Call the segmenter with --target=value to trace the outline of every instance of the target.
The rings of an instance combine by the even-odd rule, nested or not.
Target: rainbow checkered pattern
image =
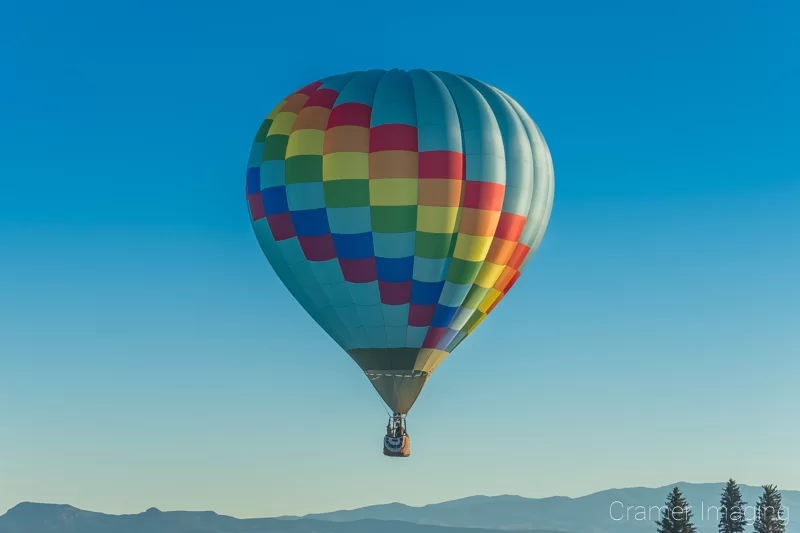
[[[332,76],[303,87],[278,104],[262,123],[253,143],[246,176],[246,195],[254,231],[268,260],[286,287],[321,327],[356,361],[394,412],[405,413],[411,407],[431,372],[481,323],[509,291],[532,258],[544,234],[553,204],[553,163],[541,132],[519,104],[499,90],[474,79],[442,72],[373,70]]]

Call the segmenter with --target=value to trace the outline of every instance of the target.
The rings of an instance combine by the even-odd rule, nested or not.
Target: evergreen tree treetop
[[[745,511],[746,502],[743,501],[739,485],[733,479],[729,479],[721,495],[719,514],[719,522],[718,529],[719,533],[744,533],[747,521]]]
[[[763,485],[764,491],[759,499],[756,510],[756,519],[754,525],[755,533],[785,533],[786,524],[782,502],[782,496],[775,485]]]
[[[696,528],[692,521],[693,514],[691,507],[682,494],[677,485],[668,496],[661,514],[661,519],[656,522],[658,529],[658,533],[696,533]]]

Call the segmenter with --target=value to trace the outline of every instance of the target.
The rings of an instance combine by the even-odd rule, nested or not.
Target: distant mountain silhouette
[[[503,530],[524,530],[530,533],[655,533],[654,520],[669,491],[674,485],[657,488],[612,489],[578,498],[556,497],[533,499],[516,496],[478,496],[420,507],[414,507],[396,503],[301,517],[238,519],[209,512],[162,512],[154,508],[135,515],[113,515],[84,511],[68,505],[21,503],[0,517],[0,533],[497,533]],[[717,506],[723,484],[697,484],[677,483],[694,510],[698,533],[717,533],[717,518],[714,510],[709,511],[709,506]],[[792,521],[791,510],[800,511],[800,491],[782,490],[784,504],[789,510],[787,533],[800,533],[800,528]],[[761,487],[742,486],[742,493],[748,504],[754,506],[761,492]],[[636,515],[639,505],[644,509],[644,515]],[[625,517],[628,506],[632,509],[629,516]]]
[[[478,496],[420,507],[413,507],[397,503],[322,514],[308,515],[303,518],[337,521],[351,521],[363,519],[393,520],[424,524],[457,527],[478,527],[490,529],[543,529],[590,533],[655,533],[654,522],[657,518],[658,510],[649,508],[662,506],[672,486],[678,485],[694,510],[698,533],[717,533],[717,512],[708,506],[718,506],[724,483],[697,484],[677,483],[666,487],[612,489],[577,498],[559,497],[533,499],[516,496]],[[781,490],[784,504],[789,510],[787,533],[800,533],[800,527],[792,520],[791,511],[796,510],[796,521],[800,521],[800,491]],[[742,485],[742,494],[748,505],[755,506],[762,488]],[[637,506],[646,508],[644,515],[636,516]],[[754,511],[754,507],[745,510],[749,519]],[[626,516],[628,507],[632,507],[630,516]]]
[[[277,518],[247,519],[238,519],[209,512],[162,512],[154,508],[149,509],[144,513],[132,515],[111,515],[81,510],[68,505],[21,503],[0,517],[0,533],[497,533],[485,529],[444,527],[429,525],[420,525],[407,522],[375,520],[359,520],[352,522],[338,522],[300,518],[289,520]],[[557,532],[540,531],[530,533],[561,533]]]

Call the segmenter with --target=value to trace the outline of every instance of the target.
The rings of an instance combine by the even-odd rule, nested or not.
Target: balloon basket
[[[390,417],[387,427],[387,432],[384,438],[383,452],[385,456],[394,457],[406,457],[410,456],[410,448],[411,444],[409,436],[406,429],[405,415],[396,413]]]
[[[384,439],[384,447],[383,452],[385,456],[392,457],[410,457],[410,438],[407,434],[400,437],[391,437],[387,435]]]

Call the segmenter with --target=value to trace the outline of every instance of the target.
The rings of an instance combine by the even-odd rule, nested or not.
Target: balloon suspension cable
[[[387,436],[398,438],[406,434],[407,431],[406,426],[406,415],[399,413],[394,413],[390,415],[389,423],[387,425]]]
[[[373,386],[372,388],[385,412],[388,416],[391,416],[392,414],[385,402],[378,391]]]

